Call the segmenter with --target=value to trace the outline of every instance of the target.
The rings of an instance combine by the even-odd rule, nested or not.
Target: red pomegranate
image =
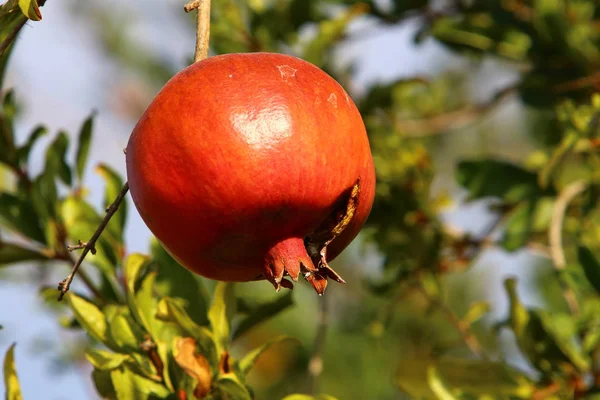
[[[308,62],[287,55],[267,53],[217,55],[196,63],[174,76],[157,95],[134,128],[126,150],[128,178],[132,197],[143,220],[169,253],[186,268],[208,278],[226,281],[244,281],[267,279],[276,287],[292,287],[285,275],[296,281],[300,273],[322,294],[329,278],[344,282],[328,265],[356,236],[370,212],[374,196],[375,174],[367,136],[359,112],[343,88],[327,74]]]

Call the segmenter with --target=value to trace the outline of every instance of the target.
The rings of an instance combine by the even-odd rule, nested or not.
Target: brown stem
[[[319,303],[319,308],[317,322],[317,328],[314,341],[312,353],[308,365],[310,392],[315,395],[318,394],[319,378],[323,370],[323,356],[326,340],[329,320],[328,301],[328,297],[324,296],[320,296],[317,300]]]
[[[128,183],[125,183],[114,202],[110,205],[104,218],[90,239],[86,244],[79,258],[75,263],[70,274],[64,280],[59,283],[58,288],[60,292],[58,298],[60,302],[68,291],[73,280],[88,252],[92,251],[95,247],[96,242],[114,214],[115,214],[129,189]]]
[[[183,7],[186,13],[197,9],[196,45],[194,58],[194,62],[197,62],[207,58],[209,53],[210,22],[210,16],[211,0],[192,0]]]

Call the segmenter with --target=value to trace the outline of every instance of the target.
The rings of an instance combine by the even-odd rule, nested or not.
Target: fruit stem
[[[186,13],[197,9],[196,32],[196,45],[195,49],[194,62],[198,62],[207,58],[209,53],[210,22],[210,16],[211,0],[192,0],[183,7]]]

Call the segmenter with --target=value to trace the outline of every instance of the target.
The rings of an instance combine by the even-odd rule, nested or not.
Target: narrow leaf
[[[100,370],[111,370],[120,367],[125,361],[129,359],[129,356],[125,354],[121,354],[108,351],[93,349],[88,349],[85,354],[88,361],[96,368]]]
[[[4,359],[3,370],[4,382],[6,393],[6,400],[22,400],[22,396],[19,382],[16,370],[15,362],[14,357],[14,350],[16,345],[14,342],[9,348],[6,354]]]
[[[37,261],[45,261],[49,259],[47,256],[34,250],[24,248],[16,244],[12,244],[8,243],[0,242],[0,266],[4,266],[10,264],[22,262]]]
[[[218,354],[220,354],[228,349],[230,340],[231,325],[231,321],[235,312],[235,305],[234,284],[230,282],[217,282],[213,296],[213,300],[208,315],[216,345]]]
[[[76,152],[76,165],[77,175],[80,182],[83,178],[84,172],[88,156],[91,143],[93,124],[95,115],[94,111],[83,123],[79,133],[78,142],[78,146]]]
[[[26,164],[32,149],[35,144],[41,137],[45,136],[49,132],[45,126],[40,125],[36,126],[29,136],[27,142],[17,150],[18,160],[20,164]]]
[[[36,0],[18,0],[19,6],[23,14],[29,19],[34,21],[38,21],[42,19],[42,15],[40,11]]]
[[[72,173],[70,168],[66,161],[66,156],[69,143],[69,138],[67,134],[61,131],[49,146],[46,152],[46,172],[54,176],[58,176],[63,183],[70,186],[72,182]]]

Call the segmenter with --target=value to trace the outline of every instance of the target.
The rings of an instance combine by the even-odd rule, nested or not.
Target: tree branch
[[[61,301],[66,293],[67,293],[74,278],[78,270],[89,251],[93,253],[95,252],[95,244],[96,242],[114,214],[115,214],[129,189],[129,184],[125,183],[114,202],[110,205],[104,218],[88,242],[87,241],[79,258],[75,263],[70,274],[64,280],[59,283],[58,288],[59,292],[58,300]]]
[[[211,0],[192,0],[183,7],[186,13],[197,9],[197,32],[195,53],[194,58],[194,62],[197,62],[207,58],[209,53],[210,22],[210,16]]]
[[[572,200],[584,191],[587,187],[587,182],[580,180],[570,184],[561,191],[555,203],[552,215],[550,228],[548,232],[549,248],[550,256],[554,266],[557,271],[562,271],[566,266],[566,260],[563,247],[562,238],[562,230],[564,218],[569,204]],[[559,279],[563,292],[563,294],[571,312],[575,314],[579,311],[578,303],[574,291],[561,279]]]

